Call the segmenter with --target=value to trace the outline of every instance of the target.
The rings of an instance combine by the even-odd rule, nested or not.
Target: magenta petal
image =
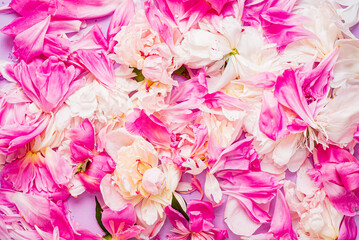
[[[44,55],[47,57],[55,56],[61,60],[66,62],[70,54],[70,48],[71,44],[70,40],[61,37],[55,34],[46,34],[44,42],[43,56]]]
[[[15,192],[9,201],[13,202],[15,204],[21,215],[30,225],[35,225],[40,229],[45,232],[52,233],[55,227],[57,227],[59,231],[61,237],[65,239],[73,239],[74,235],[73,230],[63,210],[59,208],[56,204],[44,198],[38,196],[25,194],[19,192]],[[34,206],[38,206],[35,209]]]
[[[132,0],[123,0],[118,6],[115,11],[110,22],[107,33],[107,39],[109,40],[119,32],[123,26],[127,26],[135,12],[135,8],[134,1]]]
[[[321,99],[326,96],[329,88],[329,82],[332,76],[332,71],[338,57],[338,49],[335,49],[332,53],[328,55],[320,62],[318,66],[313,69],[310,67],[307,72],[301,73],[305,76],[303,80],[303,90],[305,95],[308,100],[309,97],[311,101]]]
[[[188,222],[182,214],[173,208],[169,205],[167,206],[166,206],[164,210],[169,220],[172,225],[173,226],[178,229],[179,227],[179,225],[177,224],[181,223],[184,227],[188,229],[189,225],[188,225],[189,223]]]
[[[94,147],[95,136],[94,135],[94,129],[91,123],[88,119],[85,119],[80,126],[73,128],[68,131],[68,136],[72,141],[73,143],[77,145],[86,147],[87,149],[92,150]]]
[[[14,74],[16,79],[23,89],[25,94],[39,107],[46,112],[52,112],[57,110],[66,100],[69,94],[76,90],[77,86],[74,82],[78,74],[76,70],[73,66],[66,67],[64,63],[59,61],[56,57],[51,57],[43,62],[41,59],[37,59],[27,65],[23,60],[18,65],[14,67]]]
[[[125,126],[129,132],[146,138],[152,143],[162,147],[168,147],[171,141],[171,134],[167,128],[159,119],[152,115],[146,115],[145,111],[136,108],[133,113],[129,114],[126,119]]]
[[[43,50],[43,47],[45,35],[49,26],[51,17],[49,15],[48,17],[17,35],[14,40],[14,46],[13,51],[14,55],[15,55],[21,59],[23,59],[27,62],[33,58],[41,54]]]
[[[190,219],[189,224],[189,230],[192,232],[196,232],[207,231],[212,230],[213,226],[212,222],[215,218],[212,204],[208,202],[197,200],[190,200],[187,207],[187,212],[189,216]]]
[[[107,50],[108,48],[108,42],[106,38],[105,38],[99,25],[95,24],[92,28],[88,33],[75,43],[71,46],[71,52],[74,52],[80,49],[91,49],[102,50],[100,49]]]
[[[77,50],[77,54],[80,62],[96,77],[96,79],[105,86],[109,88],[113,88],[115,85],[114,67],[113,63],[108,57],[106,53],[102,50],[98,54],[96,51],[92,50]]]
[[[338,240],[355,240],[357,237],[357,225],[355,221],[355,218],[353,217],[344,216],[344,217],[340,226]]]
[[[50,119],[48,116],[42,118],[36,119],[30,122],[22,124],[13,124],[5,125],[0,127],[0,153],[7,154],[15,152],[19,148],[23,146],[28,143],[42,132],[46,127]]]
[[[318,161],[320,164],[327,163],[336,163],[353,162],[357,162],[357,159],[347,150],[333,145],[329,145],[329,147],[325,149],[324,149],[322,145],[318,145],[317,150],[317,154],[316,154]]]
[[[260,116],[259,121],[259,128],[266,136],[275,141],[277,139],[283,138],[289,134],[287,127],[287,117],[282,107],[278,102],[271,92],[264,91],[263,95],[263,99]]]
[[[294,71],[291,69],[286,69],[282,75],[277,78],[277,81],[275,86],[274,95],[277,99],[279,103],[295,112],[300,117],[307,123],[311,126],[315,128],[316,124],[314,121],[313,114],[309,108],[308,104],[303,94],[299,81],[296,76]]]
[[[105,209],[102,214],[102,221],[106,229],[113,235],[117,233],[121,233],[121,232],[126,230],[134,225],[136,221],[136,215],[135,210],[132,204],[126,204],[121,210],[115,211],[112,210],[108,208]]]
[[[100,184],[102,180],[107,174],[111,174],[114,170],[116,166],[115,162],[112,159],[112,158],[107,155],[103,153],[100,154],[95,156],[89,164],[89,166],[85,172],[83,173],[79,173],[79,177],[87,191],[92,192],[96,192],[100,191]]]
[[[289,239],[294,240],[298,239],[292,227],[292,221],[288,205],[281,191],[278,191],[276,202],[272,219],[271,223],[271,227],[269,231],[274,234],[277,238],[285,237],[289,237]]]

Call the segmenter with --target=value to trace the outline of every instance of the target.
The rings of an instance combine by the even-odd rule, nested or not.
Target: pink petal
[[[12,153],[23,146],[28,143],[41,133],[46,128],[48,123],[50,119],[49,116],[45,116],[40,118],[40,117],[31,121],[20,124],[18,123],[4,125],[0,127],[0,153],[7,154]]]
[[[46,34],[44,42],[43,55],[47,57],[55,56],[60,59],[60,60],[65,62],[67,61],[70,54],[70,48],[71,44],[70,40],[61,37],[55,34]]]
[[[212,204],[208,202],[197,200],[192,199],[188,204],[187,207],[187,212],[190,219],[189,224],[189,230],[192,232],[196,232],[207,231],[212,230],[213,226],[212,222],[215,218]]]
[[[107,50],[108,48],[108,42],[106,38],[104,36],[99,25],[95,24],[92,28],[88,33],[75,43],[71,46],[71,52],[74,52],[80,49],[87,49],[102,50],[100,49]]]
[[[118,6],[115,11],[113,15],[107,31],[107,39],[109,40],[115,36],[121,29],[123,26],[127,26],[131,19],[135,13],[135,5],[133,1],[134,0],[123,0]]]
[[[94,129],[91,123],[88,119],[85,119],[80,126],[73,128],[68,131],[68,136],[76,145],[83,146],[90,150],[92,150],[94,147],[95,136],[94,135]]]
[[[204,96],[205,101],[204,103],[207,107],[211,108],[226,107],[233,108],[248,109],[248,106],[243,102],[239,99],[229,96],[227,94],[220,92],[213,92],[215,93],[208,94]]]
[[[286,69],[282,75],[277,78],[276,87],[275,85],[274,95],[277,99],[279,103],[295,112],[298,116],[302,118],[306,123],[313,127],[317,126],[314,121],[313,114],[309,108],[308,104],[303,94],[299,81],[296,76],[294,71],[291,69]]]
[[[43,47],[45,35],[49,26],[51,17],[49,15],[48,17],[31,27],[23,31],[15,37],[14,42],[14,46],[13,51],[14,55],[28,62],[33,58],[41,54],[43,50]]]
[[[270,232],[274,234],[277,238],[280,238],[285,236],[290,235],[290,239],[294,240],[297,239],[296,233],[293,230],[292,225],[292,221],[288,205],[281,191],[278,191],[277,198],[271,223],[271,227],[269,231]]]
[[[14,203],[22,216],[30,225],[36,225],[40,229],[45,232],[52,233],[55,227],[59,228],[60,237],[67,239],[74,239],[74,234],[72,228],[63,210],[59,208],[56,204],[44,198],[38,196],[25,194],[19,192],[15,192],[12,197],[10,201]],[[38,206],[35,209],[34,206]]]
[[[271,92],[265,91],[263,94],[263,99],[260,116],[259,121],[259,127],[262,132],[268,137],[273,140],[279,139],[283,138],[289,134],[287,127],[287,116],[282,107],[278,102]]]
[[[152,143],[162,147],[168,147],[171,141],[171,134],[168,130],[166,126],[157,118],[151,114],[150,116],[146,115],[145,111],[136,108],[133,113],[129,114],[126,119],[125,126],[128,131],[133,134],[142,136],[149,140]]]
[[[277,51],[281,52],[291,43],[302,39],[313,38],[317,38],[313,33],[303,28],[298,24],[305,22],[306,18],[301,16],[292,14],[278,8],[269,8],[266,12],[262,13],[260,17],[263,30],[266,37],[271,43],[277,43]]]
[[[109,88],[113,88],[114,87],[116,82],[114,74],[114,67],[113,63],[108,57],[106,53],[102,50],[98,54],[96,51],[92,50],[86,50],[82,49],[76,51],[78,57],[80,62],[81,63],[95,76],[97,80],[105,86]]]
[[[344,216],[344,217],[340,226],[338,240],[353,240],[357,239],[357,225],[355,221],[355,218],[353,217]]]
[[[112,235],[117,237],[120,239],[127,239],[138,236],[140,232],[144,230],[141,226],[134,226],[136,219],[136,213],[134,208],[132,204],[126,204],[123,208],[117,211],[113,211],[107,207],[103,212],[102,217],[102,221],[105,227]]]
[[[87,191],[90,192],[96,192],[100,191],[100,184],[103,178],[108,174],[112,174],[116,166],[115,162],[107,155],[103,153],[100,154],[95,156],[89,164],[89,166],[85,172],[83,173],[79,173],[79,177]]]
[[[172,225],[173,226],[178,229],[180,228],[180,223],[188,230],[189,224],[188,222],[182,214],[173,208],[169,205],[167,206],[166,206],[164,211],[167,216],[169,220]]]
[[[42,109],[46,112],[51,112],[55,111],[66,101],[67,97],[75,91],[78,86],[74,82],[78,74],[76,70],[73,66],[67,67],[55,57],[51,57],[43,62],[39,58],[27,65],[23,60],[18,65],[14,67],[14,74],[16,79],[24,90],[24,93]]]
[[[329,86],[329,82],[332,77],[332,71],[335,64],[337,60],[339,52],[337,48],[332,53],[328,55],[320,62],[318,66],[313,69],[310,65],[307,70],[309,72],[301,72],[304,76],[302,87],[305,95],[308,100],[309,97],[312,101],[324,98],[327,94]]]
[[[85,19],[102,17],[112,13],[116,8],[121,1],[122,0],[94,0],[90,1],[80,0],[79,1],[65,0],[58,1],[44,0],[39,1],[37,0],[31,0],[27,1],[21,0],[12,0],[9,6],[21,15],[26,16],[38,13],[43,14],[50,14],[59,18],[70,19]]]

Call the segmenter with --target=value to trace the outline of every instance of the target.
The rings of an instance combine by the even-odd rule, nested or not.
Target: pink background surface
[[[95,196],[97,196],[101,203],[103,203],[101,193],[95,194],[84,193],[76,198],[70,197],[68,203],[70,212],[69,217],[79,223],[84,228],[88,229],[94,233],[103,234],[95,219]],[[0,33],[0,60],[13,61],[17,58],[11,53],[13,38]],[[229,239],[233,240],[241,238],[234,234],[227,228],[225,223],[223,221],[223,216],[225,205],[215,208],[215,213],[216,217],[214,221],[215,226],[228,229]],[[88,28],[95,24],[101,25],[104,33],[106,32],[111,16],[109,16],[104,18],[87,21]],[[0,28],[8,24],[18,16],[15,14],[0,14]],[[167,219],[159,235],[161,239],[166,239],[166,235],[169,234],[172,227]],[[186,201],[193,199],[199,199],[200,195],[197,191],[195,193],[187,195],[183,195]],[[359,38],[359,24],[352,29],[354,34]],[[269,224],[262,226],[257,232],[264,232],[269,229]],[[11,1],[7,0],[8,1],[0,1],[0,7],[7,5]],[[204,175],[202,174],[198,177],[203,184]],[[287,178],[291,178],[294,174],[289,173]],[[357,216],[356,221],[359,226],[359,216]],[[189,181],[188,176],[185,176],[186,180]],[[356,240],[359,240],[358,236]]]

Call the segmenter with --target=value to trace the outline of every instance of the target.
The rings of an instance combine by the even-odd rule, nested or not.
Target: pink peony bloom
[[[114,211],[109,208],[104,209],[102,216],[102,222],[104,226],[109,232],[111,235],[113,240],[126,240],[132,238],[137,237],[144,228],[140,226],[135,225],[136,221],[136,213],[134,208],[132,204],[126,204],[123,208],[117,211]]]
[[[63,158],[51,149],[47,148],[45,154],[29,152],[23,157],[8,164],[6,164],[2,171],[2,178],[14,189],[26,193],[33,193],[39,195],[45,196],[50,199],[57,200],[62,200],[68,198],[68,190],[65,186],[69,181],[72,175],[72,169],[69,163]]]
[[[165,211],[172,225],[175,227],[172,231],[177,234],[173,235],[168,235],[168,239],[175,240],[185,240],[189,238],[192,240],[210,239],[217,240],[222,240],[228,238],[227,231],[223,229],[215,228],[212,222],[215,218],[213,210],[213,206],[208,202],[197,200],[190,200],[187,206],[187,213],[189,218],[188,220],[179,212],[170,206],[165,207]]]
[[[47,112],[54,112],[66,101],[67,97],[77,90],[79,81],[75,81],[78,73],[74,66],[66,67],[64,63],[59,61],[56,57],[51,57],[44,61],[39,58],[27,65],[23,60],[17,65],[13,67],[14,76],[22,88],[25,94],[40,108]]]
[[[1,99],[0,120],[0,153],[5,154],[9,154],[14,152],[21,148],[28,143],[42,132],[44,131],[50,119],[49,115],[44,115],[41,111],[33,108],[29,102],[30,102],[23,93],[17,91],[13,91]]]

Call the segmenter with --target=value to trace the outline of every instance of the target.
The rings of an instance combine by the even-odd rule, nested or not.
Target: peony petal
[[[99,54],[93,50],[86,50],[82,49],[76,51],[78,57],[80,62],[95,76],[97,80],[105,86],[109,88],[113,88],[115,85],[114,67],[113,63],[108,57],[104,51],[102,49]]]
[[[344,217],[341,224],[339,232],[338,240],[353,240],[357,239],[357,225],[355,221],[355,218],[353,217],[344,216]]]
[[[138,109],[134,109],[134,112],[128,115],[125,124],[127,130],[131,133],[142,136],[148,139],[152,143],[162,147],[168,147],[171,141],[171,134],[166,127],[159,119],[152,115],[148,116],[143,110]]]
[[[287,127],[287,122],[288,122],[286,114],[281,106],[271,92],[265,91],[263,94],[263,99],[260,116],[259,121],[259,128],[266,136],[275,141],[278,137],[280,139],[284,137],[289,134]]]
[[[229,196],[227,200],[227,202],[224,214],[224,220],[232,232],[238,235],[250,236],[263,224],[255,222],[249,217],[244,209],[240,203],[233,197]]]
[[[49,15],[48,17],[31,27],[23,31],[15,37],[14,42],[14,46],[13,53],[18,57],[28,62],[35,57],[41,54],[43,50],[43,47],[45,35],[49,26],[51,17]]]

